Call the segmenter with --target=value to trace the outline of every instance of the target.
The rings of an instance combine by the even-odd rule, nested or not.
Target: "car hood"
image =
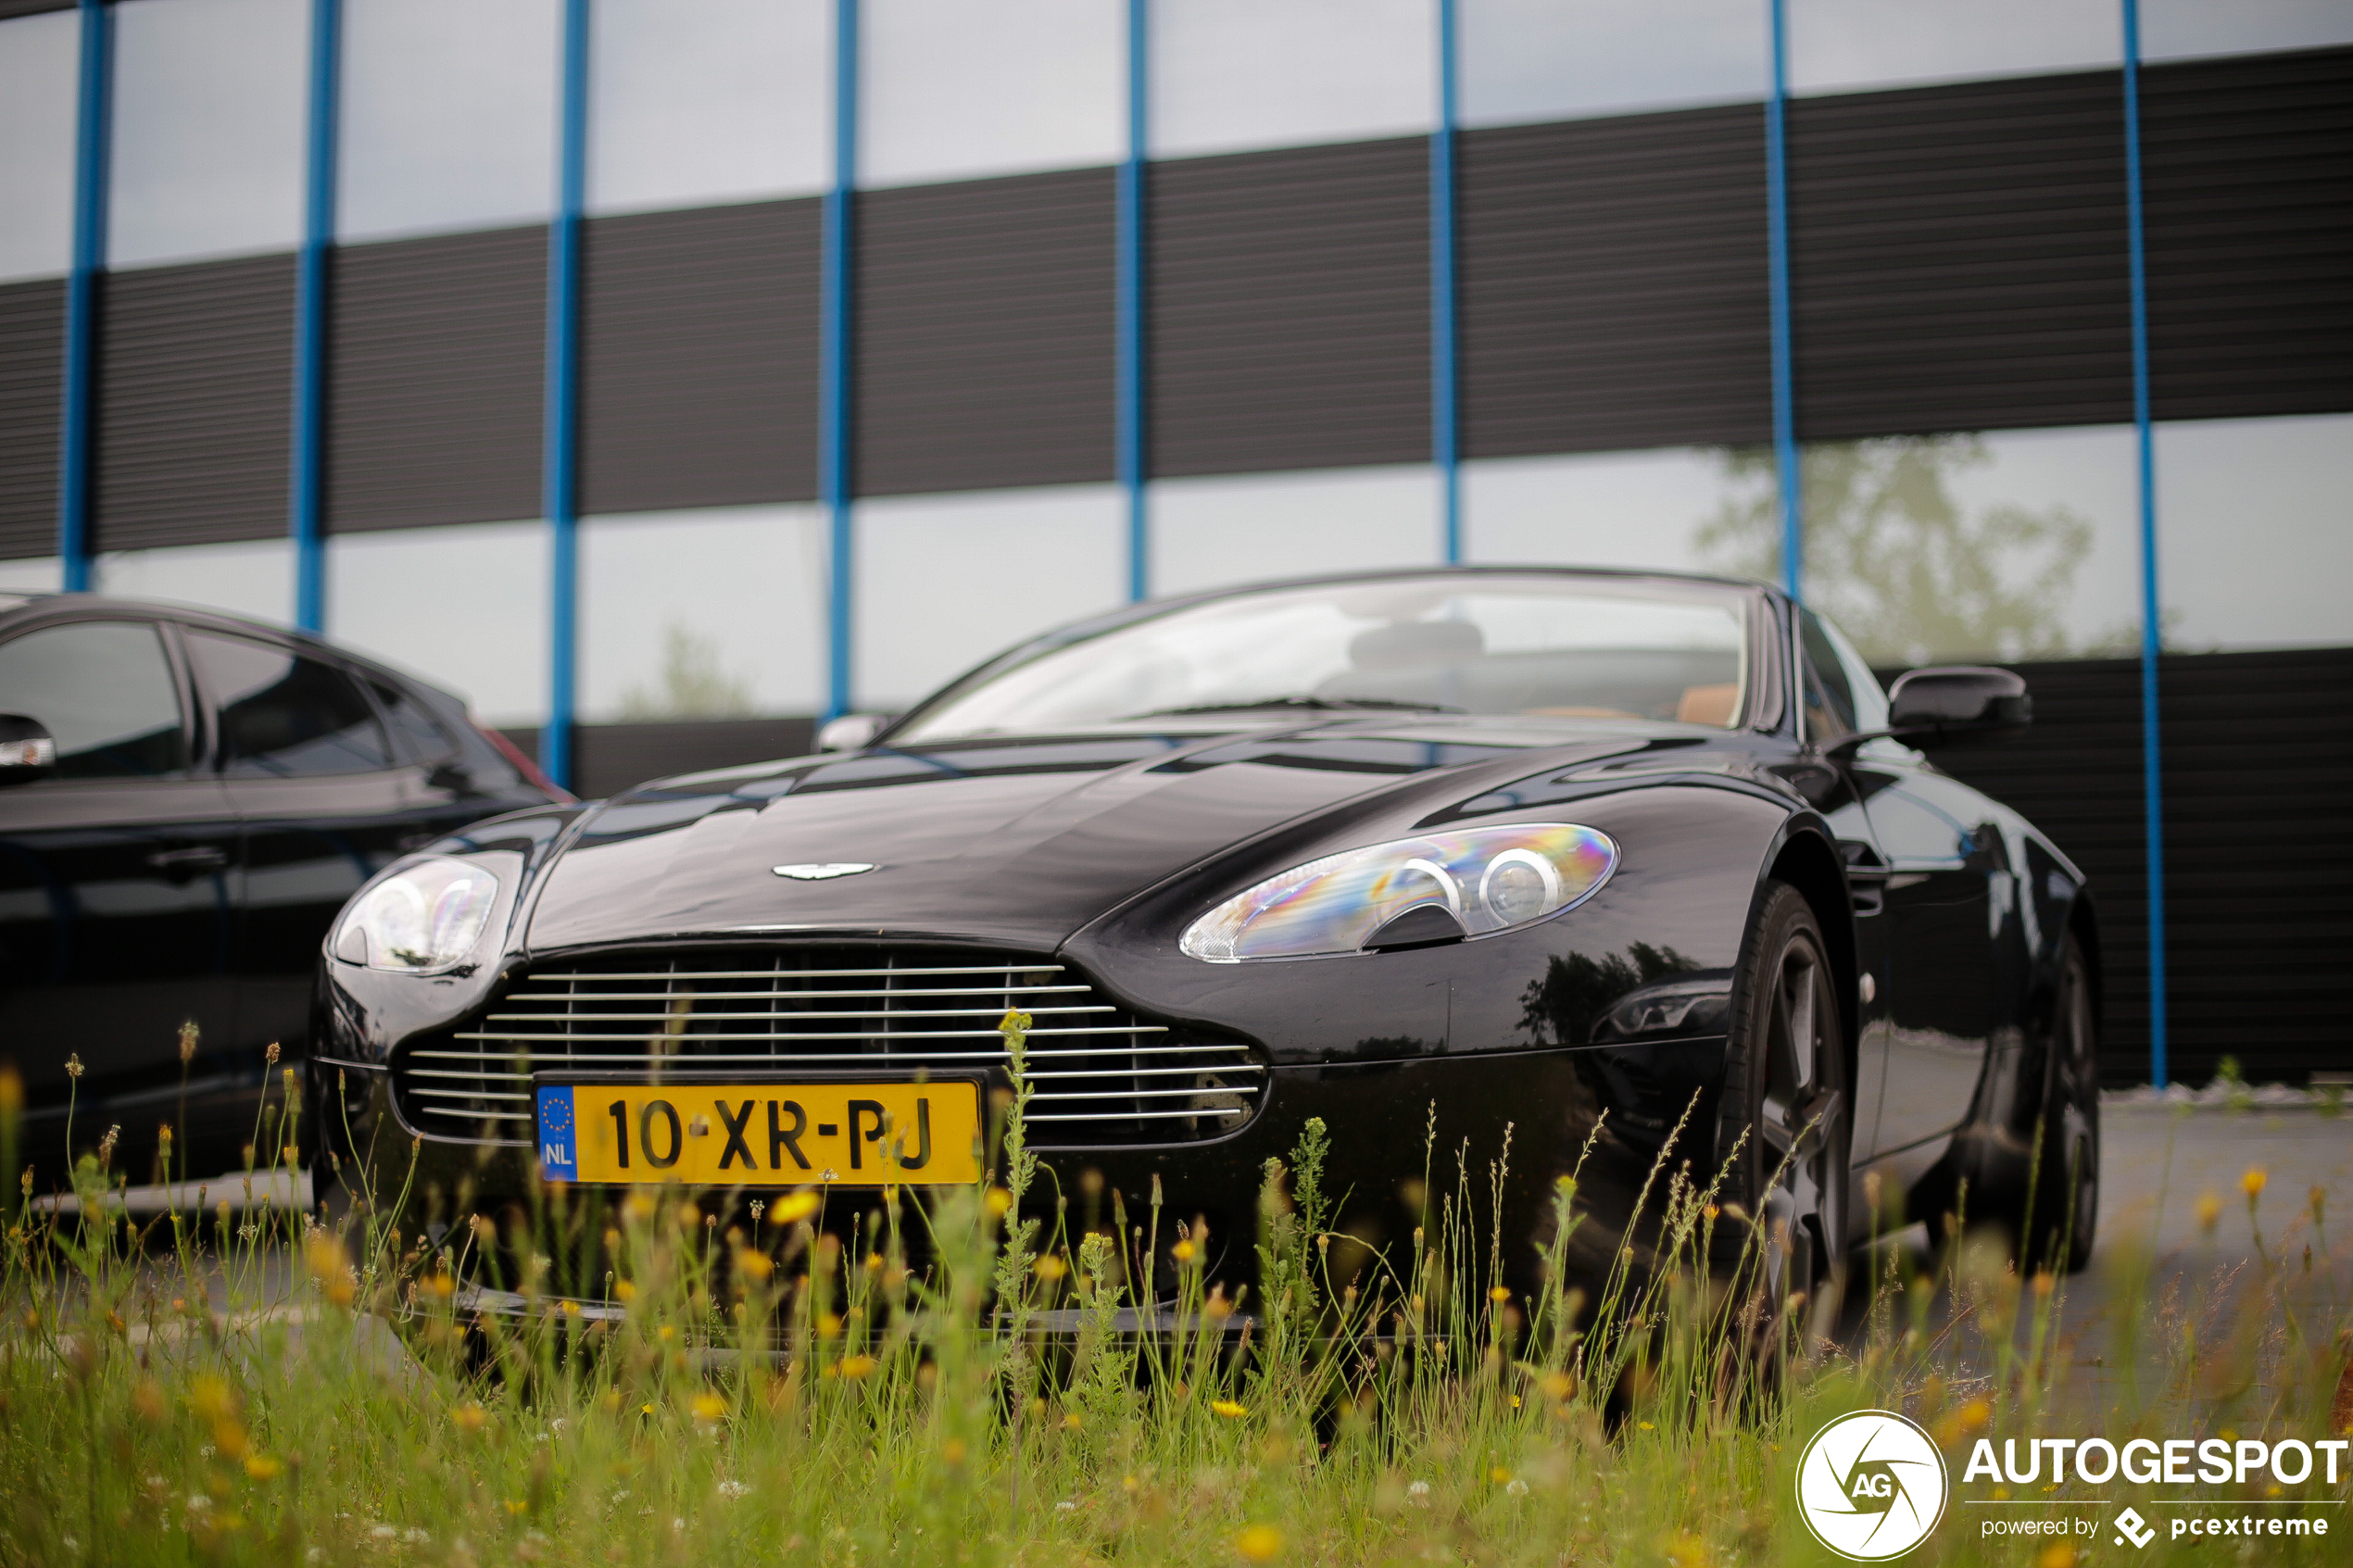
[[[535,951],[675,936],[798,933],[904,936],[944,935],[1046,952],[1119,903],[1227,847],[1341,805],[1457,774],[1465,794],[1529,769],[1656,747],[1660,736],[1474,721],[1368,727],[1362,721],[1214,737],[1124,734],[983,743],[855,754],[688,778],[645,787],[598,809],[547,874],[529,918],[527,947]],[[775,866],[871,863],[875,870],[812,881],[788,879]]]

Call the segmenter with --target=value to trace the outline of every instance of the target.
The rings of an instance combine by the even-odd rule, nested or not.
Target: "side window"
[[[1855,696],[1836,650],[1819,621],[1810,611],[1802,611],[1800,619],[1805,671],[1806,739],[1819,744],[1855,732],[1857,727]]]
[[[230,777],[311,777],[378,771],[392,765],[384,734],[369,704],[354,681],[336,666],[261,642],[190,630],[185,639],[212,700],[219,705],[221,769]]]
[[[57,776],[67,778],[167,778],[185,775],[188,759],[179,691],[156,627],[133,622],[79,622],[33,631],[0,646],[0,711],[34,719],[49,731],[58,748]]]
[[[1887,728],[1889,709],[1886,695],[1866,659],[1834,623],[1807,614],[1808,621],[1818,627],[1844,672],[1853,700],[1855,722],[1858,730],[1872,731]]]
[[[403,689],[378,679],[369,683],[389,722],[396,744],[413,759],[431,766],[454,759],[459,755],[459,744],[422,705]]]

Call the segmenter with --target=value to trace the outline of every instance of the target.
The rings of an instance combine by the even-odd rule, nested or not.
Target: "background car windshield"
[[[1392,580],[1256,592],[1193,605],[984,669],[916,711],[894,741],[995,734],[1054,732],[1126,721],[1267,707],[1415,708],[1472,714],[1673,721],[1729,728],[1741,713],[1745,677],[1744,594],[1730,587],[1500,577]]]

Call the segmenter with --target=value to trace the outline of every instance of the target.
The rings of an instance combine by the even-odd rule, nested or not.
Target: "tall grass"
[[[341,1217],[248,1206],[244,1190],[136,1223],[109,1203],[113,1174],[85,1159],[69,1210],[10,1193],[0,1337],[0,1563],[278,1562],[1827,1562],[1789,1501],[1798,1452],[1825,1419],[1861,1407],[1906,1411],[1947,1449],[1956,1492],[1976,1436],[2317,1435],[2353,1421],[2337,1401],[2349,1348],[2322,1200],[2270,1229],[2250,1180],[2259,1266],[2166,1298],[2156,1259],[2128,1248],[2104,1288],[2124,1310],[2095,1344],[2064,1310],[2069,1286],[1971,1245],[1932,1261],[1899,1245],[1860,1255],[1843,1318],[1799,1296],[1772,1299],[1757,1228],[1669,1147],[1636,1221],[1659,1264],[1638,1271],[1630,1232],[1614,1273],[1580,1292],[1560,1265],[1582,1216],[1574,1178],[1562,1182],[1535,1292],[1514,1293],[1507,1238],[1484,1232],[1508,1150],[1427,1149],[1425,1223],[1388,1256],[1336,1232],[1320,1123],[1264,1175],[1254,1291],[1230,1297],[1205,1274],[1211,1247],[1173,1193],[1075,1223],[1026,1146],[1019,1072],[988,1186],[895,1193],[849,1217],[816,1191],[744,1198],[641,1188],[613,1209],[546,1189],[527,1221],[459,1223],[427,1242],[404,1193],[361,1191]],[[1971,1511],[1956,1507],[1922,1555],[2065,1567],[2110,1545],[1982,1540]],[[2329,1540],[2265,1541],[2265,1559],[2342,1561],[2347,1519]],[[294,1145],[292,1083],[257,1148]],[[14,1101],[0,1083],[0,1153],[13,1161]],[[2121,1498],[2072,1485],[2038,1498]],[[1026,1019],[1006,1020],[1017,1062]],[[2315,1481],[2291,1496],[2345,1499]]]

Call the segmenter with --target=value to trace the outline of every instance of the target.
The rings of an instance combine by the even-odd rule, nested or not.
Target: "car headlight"
[[[338,960],[379,970],[419,974],[435,973],[454,968],[474,952],[497,903],[499,886],[496,874],[478,865],[456,859],[435,858],[410,866],[365,891],[342,916],[332,950]]]
[[[1267,878],[1207,912],[1185,930],[1179,948],[1192,958],[1216,962],[1344,953],[1365,947],[1481,935],[1538,921],[1574,906],[1597,891],[1617,868],[1618,848],[1605,834],[1579,824],[1541,823],[1436,833],[1327,856]]]

